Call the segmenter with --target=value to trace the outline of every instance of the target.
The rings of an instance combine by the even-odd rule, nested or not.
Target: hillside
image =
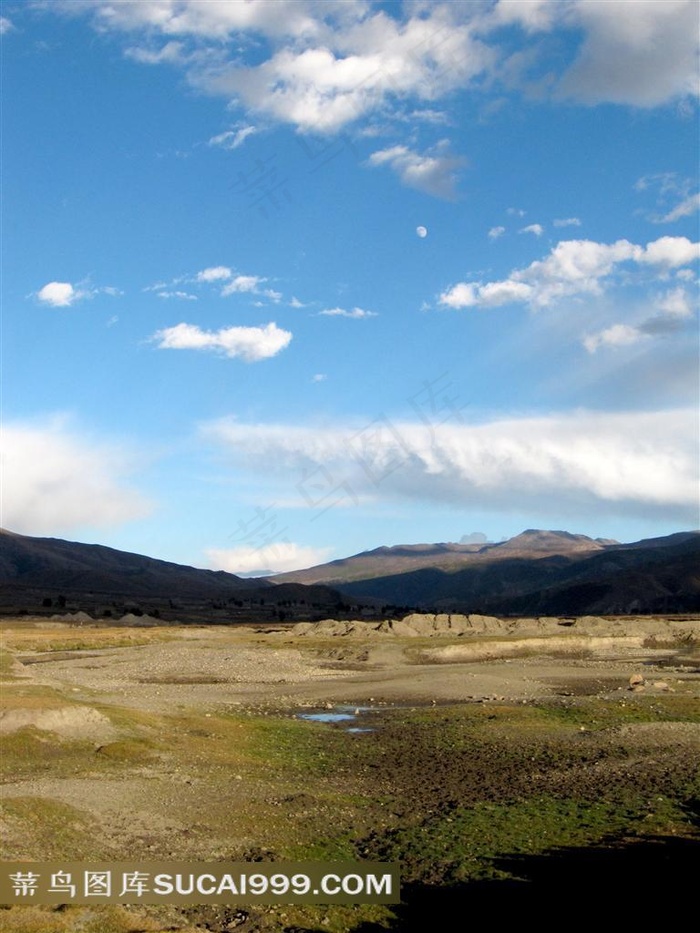
[[[475,564],[517,558],[534,559],[554,555],[592,553],[599,551],[617,542],[573,534],[563,531],[545,531],[530,529],[504,542],[467,545],[452,543],[405,545],[382,547],[304,570],[267,577],[272,582],[323,583],[333,585],[394,575],[425,569],[440,569],[444,571],[456,571]]]
[[[32,613],[79,609],[93,614],[106,612],[116,614],[125,610],[155,613],[166,619],[186,611],[188,617],[226,620],[242,615],[243,609],[249,617],[254,606],[256,615],[270,615],[271,606],[280,618],[280,606],[286,606],[285,614],[293,619],[293,605],[322,609],[326,612],[340,600],[338,594],[327,587],[305,587],[297,584],[276,588],[265,580],[241,578],[230,573],[195,568],[94,544],[86,544],[51,538],[35,538],[0,529],[0,608],[7,613],[19,611]]]
[[[95,616],[119,617],[128,613],[204,622],[289,621],[355,617],[362,607],[373,606],[375,614],[392,613],[390,607],[503,615],[560,615],[694,612],[700,610],[700,533],[688,532],[626,544],[563,532],[530,529],[507,541],[493,544],[426,544],[383,547],[306,570],[264,579],[241,578],[229,573],[194,568],[101,546],[0,532],[0,613],[49,615],[80,610]]]
[[[296,574],[285,574],[283,579],[312,580],[334,586],[349,598],[371,598],[388,604],[428,609],[509,614],[611,614],[643,612],[687,612],[700,610],[700,533],[688,532],[627,544],[556,531],[529,530],[503,543],[478,546],[440,545],[382,548]]]

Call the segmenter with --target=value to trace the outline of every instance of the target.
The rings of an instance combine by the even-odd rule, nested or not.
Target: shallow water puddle
[[[361,714],[376,711],[375,707],[363,707],[337,706],[328,710],[305,713],[297,713],[296,718],[305,720],[330,724],[339,723],[355,723]],[[370,732],[375,731],[374,728],[351,726],[345,730],[353,733]]]

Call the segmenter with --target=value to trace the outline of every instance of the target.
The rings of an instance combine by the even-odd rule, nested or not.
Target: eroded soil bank
[[[606,630],[600,621],[593,634],[576,625],[488,632],[375,633],[280,629],[51,627],[25,623],[5,626],[0,727],[2,734],[2,858],[262,860],[308,859],[400,861],[402,865],[402,906],[234,908],[68,908],[14,907],[0,911],[1,929],[20,931],[228,931],[350,931],[438,929],[443,910],[485,906],[493,919],[514,919],[563,889],[580,898],[581,891],[654,885],[656,895],[686,897],[700,855],[700,662],[696,622],[663,623],[635,632],[632,619]],[[357,724],[371,731],[349,732],[345,720],[328,723],[304,720],[301,715],[339,703],[358,707]]]

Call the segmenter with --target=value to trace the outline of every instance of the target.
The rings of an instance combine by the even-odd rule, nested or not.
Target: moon
[[[428,235],[428,231],[426,227],[421,225],[416,228],[416,233],[420,238],[424,238]]]

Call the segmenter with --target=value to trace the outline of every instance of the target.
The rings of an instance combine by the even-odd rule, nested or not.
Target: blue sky
[[[239,572],[294,569],[386,544],[457,540],[475,531],[497,541],[530,527],[553,528],[627,541],[697,527],[698,381],[698,4],[692,0],[491,0],[447,3],[286,0],[58,0],[16,3],[2,3],[3,159],[3,526],[17,532],[95,542],[177,561]]]

